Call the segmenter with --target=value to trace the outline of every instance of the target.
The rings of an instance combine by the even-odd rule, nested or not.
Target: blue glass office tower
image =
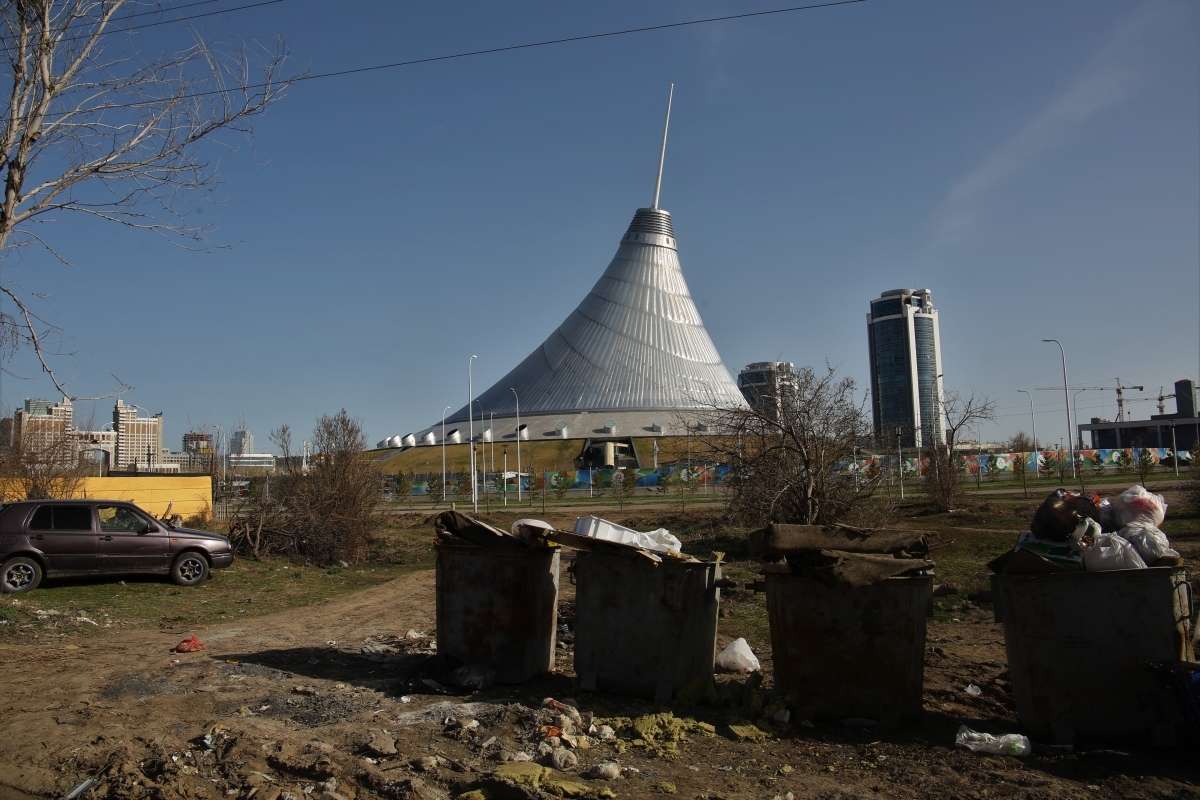
[[[944,420],[941,355],[937,311],[933,308],[929,289],[898,289],[885,292],[877,299],[871,301],[871,310],[867,317],[870,358],[871,400],[875,434],[878,441],[895,441],[897,434],[904,447],[927,446],[943,440]]]

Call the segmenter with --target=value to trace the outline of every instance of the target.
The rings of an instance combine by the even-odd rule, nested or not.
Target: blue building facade
[[[870,361],[871,401],[875,436],[880,443],[898,441],[905,447],[927,446],[943,440],[944,418],[940,339],[937,312],[932,305],[931,292],[927,289],[898,289],[885,292],[877,299],[873,300],[867,318]]]

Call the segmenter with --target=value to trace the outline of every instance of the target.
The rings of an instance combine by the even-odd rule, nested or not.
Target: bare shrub
[[[5,495],[2,500],[39,499],[68,499],[78,496],[88,471],[87,465],[81,460],[77,441],[72,431],[37,436],[24,436],[14,429],[11,446],[0,454],[0,494]]]
[[[821,374],[807,366],[797,370],[798,385],[795,393],[788,393],[771,406],[716,408],[704,416],[709,435],[697,438],[697,448],[711,461],[732,467],[727,481],[729,510],[736,524],[757,526],[772,522],[807,524],[831,524],[855,514],[878,521],[888,516],[886,504],[867,506],[880,482],[879,472],[856,479],[846,468],[869,433],[864,401],[858,398],[853,378],[839,377],[828,364]]]
[[[367,444],[361,421],[342,410],[333,416],[321,415],[312,434],[313,457],[308,472],[298,470],[291,456],[291,431],[287,424],[272,432],[271,439],[281,451],[284,474],[255,480],[244,503],[231,515],[230,534],[240,551],[256,559],[271,553],[307,558],[323,564],[361,561],[384,518],[380,503],[380,477],[364,454]]]
[[[925,489],[930,502],[939,510],[948,511],[962,495],[965,458],[954,449],[960,434],[984,421],[995,420],[995,402],[986,396],[980,397],[973,393],[964,396],[956,392],[948,392],[943,402],[943,410],[946,428],[944,442],[936,442],[933,449],[931,468],[925,479]]]

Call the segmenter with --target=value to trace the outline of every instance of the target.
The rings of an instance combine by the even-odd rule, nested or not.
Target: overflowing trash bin
[[[1034,516],[1029,531],[1020,535],[1012,551],[991,562],[995,619],[1003,626],[1014,697],[1021,722],[1035,737],[1053,744],[1073,744],[1077,739],[1150,741],[1161,745],[1174,744],[1186,725],[1179,700],[1155,673],[1155,665],[1195,662],[1191,639],[1191,593],[1182,560],[1160,529],[1168,508],[1163,498],[1135,485],[1110,501],[1099,496],[1060,489],[1048,496]]]
[[[922,558],[928,550],[925,532],[775,524],[751,537],[751,554],[767,559],[763,572],[771,636],[775,687],[798,695],[796,713],[802,718],[862,718],[893,726],[922,712],[923,672],[927,614],[932,598],[933,562]]]
[[[454,511],[446,511],[436,518],[436,612],[438,653],[451,656],[467,666],[494,671],[497,682],[522,683],[554,667],[560,563],[560,549],[538,537],[522,537],[499,530]]]
[[[662,529],[646,535],[594,517],[580,518],[574,532],[544,531],[546,538],[578,551],[571,573],[576,586],[574,632],[575,670],[585,691],[606,690],[669,702],[680,688],[695,678],[712,676],[716,654],[716,631],[722,580],[720,563],[680,555],[678,540]]]

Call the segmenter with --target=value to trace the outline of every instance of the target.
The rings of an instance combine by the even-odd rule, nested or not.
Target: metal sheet
[[[927,610],[932,594],[932,577],[892,578],[875,585],[859,588],[831,587],[806,576],[766,573],[766,589],[776,687],[799,693],[798,714],[836,718],[861,717],[891,724],[920,714],[922,707],[923,673]]]
[[[451,655],[469,664],[482,664],[495,670],[501,683],[521,683],[554,668],[560,552],[558,548],[505,549],[477,547],[438,546],[436,559],[437,652]]]
[[[540,347],[478,398],[483,408],[499,417],[513,415],[517,409],[510,387],[518,392],[522,416],[584,411],[659,410],[663,412],[745,404],[743,398],[706,330],[683,277],[668,212],[657,209],[639,209],[613,260],[589,294]],[[457,423],[468,419],[465,406],[446,419]]]
[[[1020,720],[1035,738],[1062,744],[1073,743],[1077,737],[1095,740],[1155,740],[1165,743],[1173,739],[1175,726],[1183,724],[1173,698],[1141,664],[1148,661],[1195,661],[1189,642],[1190,602],[1185,569],[1164,567],[1100,572],[992,576],[997,617],[1003,625],[1014,696]]]

